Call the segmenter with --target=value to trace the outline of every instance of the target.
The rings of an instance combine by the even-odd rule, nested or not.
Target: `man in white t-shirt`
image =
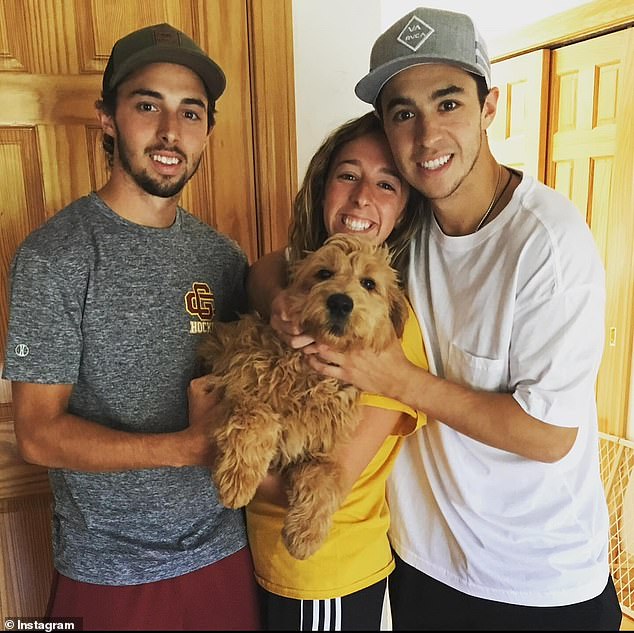
[[[399,170],[430,201],[426,226],[412,246],[408,291],[423,328],[431,372],[412,366],[398,346],[377,357],[369,351],[342,356],[314,343],[309,349],[312,367],[369,391],[393,397],[427,414],[429,425],[408,440],[398,459],[389,490],[392,518],[391,539],[399,561],[390,582],[394,629],[618,630],[622,616],[608,567],[608,514],[599,472],[595,383],[604,343],[605,274],[588,227],[569,200],[525,174],[497,163],[489,149],[486,132],[495,115],[499,93],[491,84],[487,50],[468,15],[420,7],[404,16],[377,39],[371,54],[370,71],[356,86],[357,96],[374,107],[383,122]]]

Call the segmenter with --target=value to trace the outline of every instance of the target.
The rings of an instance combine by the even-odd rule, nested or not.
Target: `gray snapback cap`
[[[356,95],[363,101],[374,105],[383,86],[398,73],[411,66],[429,63],[435,63],[455,65],[471,73],[484,77],[488,88],[491,88],[491,71],[487,48],[472,19],[466,14],[424,7],[418,7],[400,19],[385,31],[376,41],[371,52],[369,73],[358,82],[355,88]]]

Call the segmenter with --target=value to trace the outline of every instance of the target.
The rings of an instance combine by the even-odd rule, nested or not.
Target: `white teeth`
[[[353,231],[364,231],[370,228],[372,223],[367,220],[359,220],[344,216],[342,220],[345,226],[349,229]]]
[[[421,163],[423,168],[430,170],[435,170],[439,168],[448,162],[452,155],[448,154],[448,155],[429,161],[425,161]]]
[[[175,157],[170,157],[158,155],[154,155],[153,154],[152,159],[163,164],[168,165],[174,165],[180,163],[180,159],[179,159]]]

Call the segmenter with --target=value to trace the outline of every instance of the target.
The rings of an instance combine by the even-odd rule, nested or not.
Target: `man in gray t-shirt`
[[[223,72],[189,37],[165,23],[138,30],[116,42],[104,74],[102,99],[97,103],[111,175],[104,187],[70,204],[26,239],[15,255],[11,271],[10,319],[4,377],[12,381],[17,442],[25,460],[48,467],[54,499],[53,547],[56,576],[50,603],[49,617],[80,617],[85,629],[259,629],[255,585],[242,514],[220,505],[209,472],[210,455],[208,435],[215,399],[194,376],[196,345],[216,320],[231,320],[245,309],[246,257],[234,241],[204,224],[178,206],[181,190],[196,171],[214,123],[214,106],[226,86]]]

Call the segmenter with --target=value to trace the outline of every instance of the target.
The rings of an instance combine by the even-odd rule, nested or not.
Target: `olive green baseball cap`
[[[166,23],[141,28],[127,35],[117,41],[114,45],[103,76],[103,90],[105,94],[117,87],[120,82],[132,72],[146,65],[158,62],[179,64],[188,67],[199,76],[205,86],[209,99],[215,102],[222,94],[226,86],[226,79],[223,71],[189,36]]]
[[[371,51],[369,73],[356,84],[355,93],[362,101],[375,105],[381,90],[390,79],[400,72],[412,66],[431,63],[455,65],[471,73],[481,76],[485,79],[487,87],[491,88],[491,67],[486,45],[469,15],[456,12],[424,7],[418,7],[398,20],[377,39]]]

